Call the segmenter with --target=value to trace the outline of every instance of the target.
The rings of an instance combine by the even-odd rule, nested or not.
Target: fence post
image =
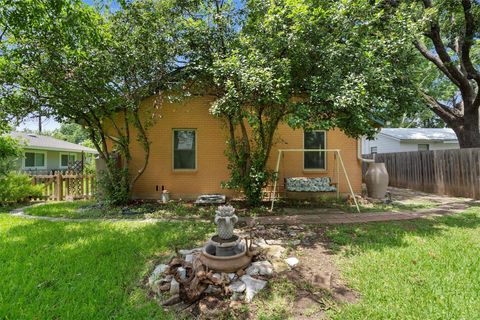
[[[60,171],[57,171],[56,178],[56,199],[58,201],[62,201],[63,199],[63,182],[62,175]]]

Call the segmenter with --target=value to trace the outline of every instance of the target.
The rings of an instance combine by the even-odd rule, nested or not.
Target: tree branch
[[[465,21],[465,32],[464,39],[462,43],[462,53],[460,57],[462,64],[467,72],[468,79],[474,79],[477,83],[478,87],[480,87],[480,71],[476,70],[471,60],[470,55],[470,51],[472,46],[474,42],[475,32],[475,19],[472,12],[472,5],[470,0],[462,0],[462,4],[464,13]]]

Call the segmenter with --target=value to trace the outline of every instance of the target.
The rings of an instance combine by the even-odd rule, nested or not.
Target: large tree
[[[126,201],[134,184],[143,173],[148,164],[150,143],[147,130],[155,121],[155,106],[150,110],[143,111],[150,116],[141,117],[140,104],[144,98],[154,95],[160,97],[162,92],[173,87],[172,75],[182,67],[176,62],[178,54],[178,19],[182,19],[182,7],[171,1],[153,1],[145,0],[125,3],[121,9],[111,13],[107,10],[102,11],[77,0],[42,1],[14,2],[0,0],[2,29],[5,33],[0,50],[1,54],[2,104],[14,108],[20,102],[31,110],[47,112],[58,120],[74,122],[82,125],[107,165],[105,175],[106,189],[115,193],[114,202]],[[137,168],[130,168],[130,144],[136,138],[143,150],[143,163]],[[118,173],[115,152],[121,154],[123,170]]]
[[[392,33],[385,33],[384,36],[391,34],[399,35],[408,41],[405,45],[405,50],[413,46],[423,60],[431,65],[416,61],[411,62],[417,66],[417,72],[411,75],[418,83],[420,94],[428,107],[455,131],[461,148],[480,147],[480,118],[479,114],[480,102],[480,2],[475,0],[389,0],[387,1],[376,1],[372,10],[378,13],[387,12],[385,19],[391,26]]]
[[[261,191],[271,176],[266,167],[272,146],[276,143],[275,134],[279,124],[283,122],[295,127],[331,129],[335,127],[340,128],[351,137],[374,134],[373,117],[388,119],[402,114],[415,106],[415,88],[405,75],[409,70],[408,63],[413,53],[403,50],[400,43],[403,39],[381,37],[355,18],[370,14],[368,6],[353,7],[334,1],[249,1],[239,8],[233,3],[213,0],[207,1],[199,20],[195,20],[189,40],[194,51],[190,59],[192,65],[199,65],[193,70],[200,70],[208,92],[216,96],[210,112],[224,120],[229,134],[229,148],[227,154],[230,161],[231,179],[227,185],[243,190],[249,202],[254,205],[261,200]],[[371,19],[377,19],[378,28],[383,26],[382,18],[372,14]]]

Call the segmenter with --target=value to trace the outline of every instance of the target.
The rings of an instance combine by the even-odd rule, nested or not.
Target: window
[[[377,149],[378,151],[377,147],[371,147],[371,152],[369,153],[373,154],[377,154]]]
[[[67,168],[75,163],[76,159],[75,154],[60,154],[60,167],[65,168]]]
[[[174,129],[173,134],[173,170],[196,170],[196,130],[192,129]]]
[[[45,168],[46,166],[46,159],[45,153],[35,152],[25,152],[24,165],[25,168]]]
[[[428,151],[429,149],[429,144],[418,144],[418,151]]]
[[[326,153],[321,151],[304,151],[304,170],[326,170]],[[325,141],[326,135],[326,131],[305,131],[304,134],[304,149],[325,149],[326,145]]]

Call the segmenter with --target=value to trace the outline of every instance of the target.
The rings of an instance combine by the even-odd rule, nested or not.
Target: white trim
[[[50,147],[34,146],[26,144],[25,144],[24,148],[26,149],[33,150],[39,150],[52,151],[71,152],[81,153],[82,152],[92,154],[98,154],[98,151],[94,150],[95,151],[87,150],[76,149],[62,148]]]
[[[66,169],[68,168],[68,164],[67,166],[62,166],[62,155],[67,155],[69,157],[73,155],[74,157],[74,161],[77,161],[76,153],[72,152],[68,153],[62,152],[60,153],[59,154],[59,168],[62,169]]]
[[[172,154],[171,158],[172,162],[172,171],[180,173],[183,172],[196,172],[198,169],[198,161],[197,157],[198,153],[198,138],[197,129],[195,128],[173,128],[172,131],[172,144],[171,148]],[[175,140],[175,131],[194,131],[195,133],[195,168],[191,169],[176,169],[174,166],[174,158],[175,152],[174,154]]]
[[[22,167],[23,170],[33,170],[37,169],[46,170],[48,167],[48,163],[47,152],[45,151],[38,151],[38,152],[34,150],[28,150],[23,152]],[[45,155],[44,156],[44,166],[40,166],[26,167],[25,163],[26,161],[26,153],[31,153],[36,154],[36,153]]]
[[[305,168],[305,152],[302,152],[302,167],[304,172],[324,172],[328,171],[327,163],[327,159],[328,157],[326,152],[324,152],[325,156],[324,161],[324,168]],[[323,132],[324,134],[324,148],[318,149],[321,150],[327,149],[327,131],[325,130],[313,130],[307,131],[303,130],[302,139],[302,149],[305,150],[311,150],[309,149],[305,149],[305,132]],[[311,149],[314,150],[316,149]]]

